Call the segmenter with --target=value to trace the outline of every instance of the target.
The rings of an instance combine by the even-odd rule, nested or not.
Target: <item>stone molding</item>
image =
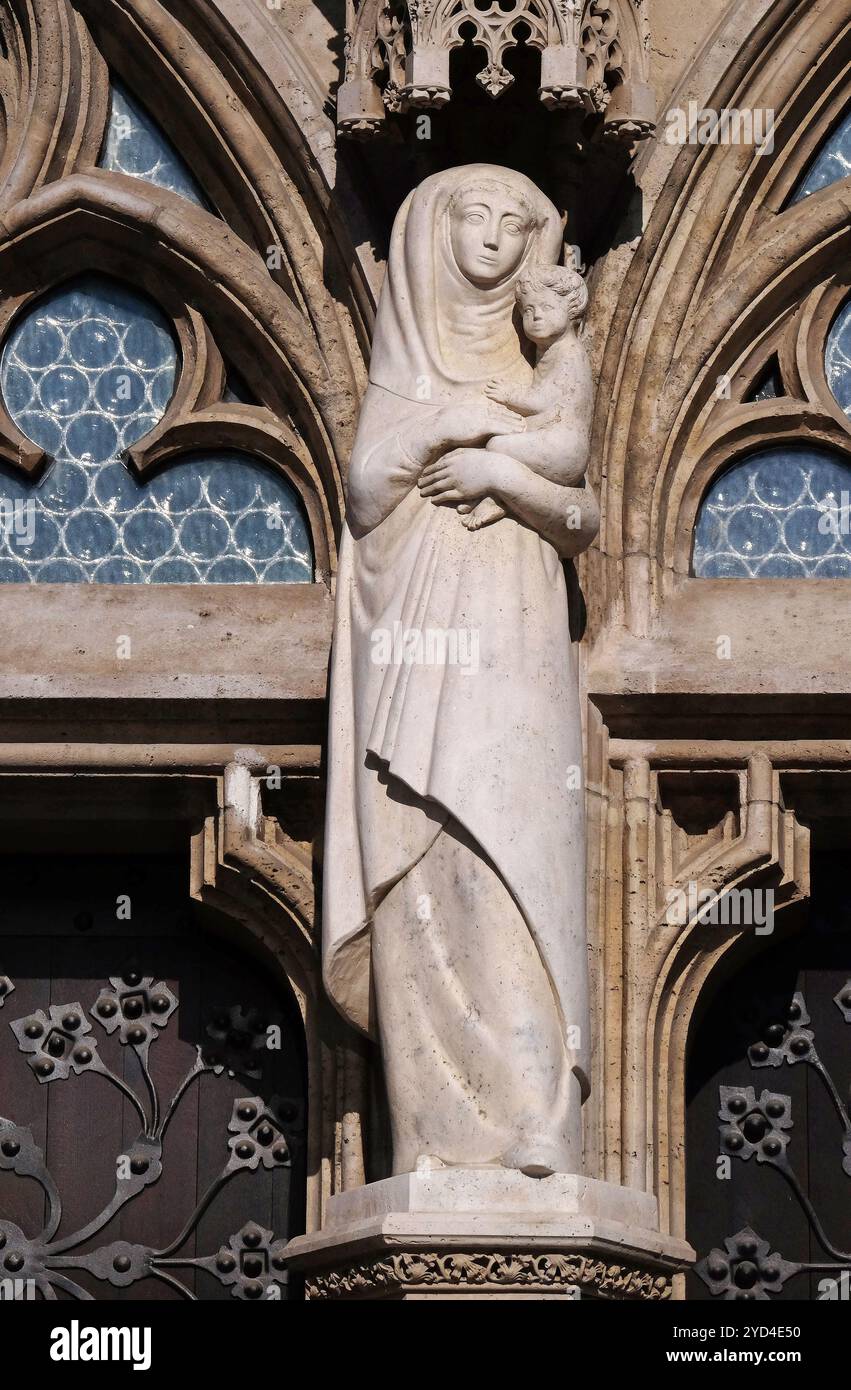
[[[671,1297],[673,1277],[694,1259],[689,1245],[659,1233],[656,1200],[651,1194],[577,1175],[557,1174],[538,1180],[496,1165],[433,1167],[425,1159],[417,1170],[333,1195],[326,1206],[322,1229],[291,1241],[284,1254],[289,1266],[304,1278],[309,1299],[393,1299],[470,1296],[523,1298],[582,1297],[658,1301]]]
[[[667,109],[773,109],[775,142],[770,158],[745,145],[655,142],[642,148],[634,169],[644,199],[641,236],[609,254],[592,275],[590,329],[599,324],[599,377],[593,448],[600,472],[602,523],[599,541],[578,563],[589,616],[580,658],[588,701],[589,917],[597,1051],[593,1084],[602,1113],[588,1115],[586,1166],[591,1172],[658,1192],[662,1228],[679,1235],[685,1230],[685,1091],[689,1030],[702,1002],[736,961],[771,944],[735,922],[704,925],[693,915],[679,927],[665,921],[666,895],[677,888],[712,893],[719,908],[738,890],[772,891],[780,913],[808,895],[809,819],[792,784],[798,774],[829,801],[840,775],[848,780],[845,581],[721,581],[689,577],[693,528],[703,493],[722,467],[751,450],[798,442],[851,453],[849,425],[826,383],[823,356],[825,336],[847,292],[850,180],[840,180],[796,204],[789,198],[817,149],[847,107],[851,51],[851,0],[822,8],[797,0],[734,0],[682,77]],[[785,395],[753,400],[755,386],[775,362]],[[717,640],[722,633],[732,641],[733,661],[719,660]]]
[[[337,1271],[309,1275],[304,1282],[307,1300],[393,1297],[425,1287],[434,1294],[468,1292],[521,1292],[529,1295],[554,1294],[575,1297],[575,1290],[592,1296],[639,1301],[659,1301],[671,1297],[672,1274],[662,1273],[628,1262],[612,1262],[579,1253],[555,1253],[523,1252],[509,1253],[409,1251],[383,1258],[346,1266]]]
[[[801,0],[734,0],[668,100],[668,110],[772,111],[773,139],[770,157],[752,144],[655,141],[642,148],[634,169],[644,208],[640,240],[606,257],[593,276],[589,328],[599,325],[599,383],[592,450],[598,461],[603,522],[598,546],[580,564],[589,599],[589,635],[593,641],[620,626],[641,639],[664,627],[666,604],[688,579],[693,524],[702,493],[720,466],[747,451],[788,442],[825,442],[849,454],[849,424],[831,397],[815,349],[843,291],[848,252],[849,180],[840,180],[800,203],[789,202],[791,191],[846,104],[851,58],[851,0],[820,8]],[[778,356],[786,397],[764,401],[747,399],[766,363]],[[721,582],[703,579],[704,591]]]
[[[308,1104],[307,1230],[318,1228],[326,1201],[335,1191],[364,1182],[363,1120],[367,1107],[367,1069],[364,1044],[348,1029],[324,996],[315,921],[314,868],[310,848],[292,839],[277,820],[262,811],[261,786],[266,769],[251,750],[244,750],[224,768],[217,782],[218,814],[207,817],[191,843],[191,896],[232,918],[286,977],[300,1008],[306,1043]]]
[[[589,770],[590,920],[592,979],[607,981],[594,1002],[598,1044],[593,1084],[601,1104],[586,1134],[586,1165],[607,1179],[658,1193],[662,1229],[680,1237],[685,1229],[685,1084],[689,1031],[696,1004],[726,957],[748,943],[755,930],[745,915],[728,911],[724,904],[770,893],[773,913],[780,914],[809,895],[809,837],[807,819],[787,797],[784,749],[754,752],[721,740],[610,738],[601,724],[592,725],[592,759],[603,755],[604,766]],[[666,911],[673,895],[687,908],[682,918]],[[773,936],[755,937],[755,948]]]
[[[353,434],[357,401],[365,376],[363,326],[354,287],[342,266],[351,259],[315,190],[303,186],[301,152],[287,149],[288,126],[278,148],[266,137],[267,114],[239,98],[217,66],[219,38],[206,30],[213,17],[195,0],[188,5],[198,38],[160,5],[123,0],[11,0],[3,15],[3,39],[10,56],[0,72],[0,93],[5,137],[0,165],[0,269],[5,287],[0,343],[14,316],[67,275],[90,266],[130,280],[151,295],[174,325],[182,362],[174,394],[162,421],[129,451],[127,462],[139,474],[211,442],[261,457],[290,480],[307,511],[320,580],[330,584],[343,508],[343,476]],[[172,139],[192,141],[195,171],[222,216],[148,182],[96,167],[108,113],[108,65],[135,86]],[[38,476],[50,460],[26,440],[0,405],[0,459],[16,469]],[[238,369],[257,405],[224,402],[224,356]],[[228,62],[252,89],[248,70],[257,60],[235,42],[228,47]],[[330,275],[349,287],[343,295],[326,287]]]
[[[382,132],[387,115],[410,110],[439,109],[451,101],[450,55],[470,33],[474,46],[485,53],[486,63],[477,75],[478,84],[495,99],[515,81],[502,59],[518,42],[520,29],[525,33],[525,44],[541,52],[540,99],[548,110],[575,109],[603,117],[603,133],[628,144],[649,137],[655,128],[655,98],[648,82],[649,26],[647,0],[517,0],[511,8],[494,2],[488,8],[475,0],[348,0],[345,52],[345,77],[337,96],[337,124],[339,135],[364,139]]]

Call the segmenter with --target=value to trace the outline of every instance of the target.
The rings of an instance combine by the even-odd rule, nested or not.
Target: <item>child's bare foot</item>
[[[475,530],[487,525],[494,523],[505,516],[505,510],[491,498],[485,497],[470,511],[461,517],[462,523],[468,530]]]

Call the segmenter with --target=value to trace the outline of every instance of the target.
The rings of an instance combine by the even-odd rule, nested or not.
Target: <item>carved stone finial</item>
[[[655,101],[647,81],[646,58],[649,36],[645,0],[508,0],[455,0],[348,0],[345,79],[338,93],[337,121],[339,134],[358,139],[380,133],[387,113],[415,109],[439,109],[451,100],[450,53],[469,39],[487,58],[476,80],[495,99],[515,81],[503,59],[522,42],[541,51],[540,99],[548,110],[577,108],[603,115],[605,132],[626,142],[648,137],[655,129]]]

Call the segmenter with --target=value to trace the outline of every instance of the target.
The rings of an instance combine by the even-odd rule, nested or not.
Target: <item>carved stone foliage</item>
[[[336,272],[337,239],[317,201],[294,182],[300,159],[287,145],[289,128],[275,148],[263,132],[265,117],[242,100],[217,67],[219,59],[250,88],[252,58],[232,37],[226,54],[207,8],[194,5],[192,34],[161,5],[130,0],[11,0],[0,15],[4,59],[0,64],[0,270],[5,290],[0,315],[0,350],[12,324],[35,299],[71,275],[94,268],[146,290],[172,322],[181,366],[172,396],[161,421],[128,451],[125,460],[140,477],[195,448],[235,449],[263,460],[293,483],[308,515],[320,578],[327,578],[334,564],[335,536],[342,512],[342,474],[352,434],[355,401],[363,368],[358,336],[363,330],[350,281],[336,301],[325,281]],[[97,167],[108,119],[110,70],[136,87],[168,135],[192,148],[193,170],[208,200],[206,206],[116,170]],[[0,403],[0,457],[6,464],[36,477],[51,460],[19,430]],[[246,383],[251,403],[225,399],[225,357]]]
[[[627,1262],[611,1262],[578,1253],[504,1253],[410,1251],[325,1274],[311,1275],[306,1282],[307,1299],[366,1298],[402,1297],[423,1288],[431,1294],[454,1293],[552,1295],[557,1293],[622,1300],[657,1301],[669,1298],[671,1291],[671,1276]]]
[[[650,40],[645,0],[493,0],[348,0],[345,79],[338,94],[338,131],[349,137],[368,137],[380,131],[389,112],[443,107],[451,100],[450,53],[469,40],[486,58],[475,80],[495,99],[515,81],[504,59],[521,42],[541,52],[540,99],[548,109],[578,109],[603,116],[605,132],[628,142],[651,135],[655,120],[653,94],[647,83],[645,52]]]

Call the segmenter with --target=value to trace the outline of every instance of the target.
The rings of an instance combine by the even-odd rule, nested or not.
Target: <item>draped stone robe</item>
[[[414,486],[373,529],[346,526],[340,553],[332,665],[328,796],[323,915],[325,988],[347,1020],[382,1043],[397,1172],[410,1171],[423,1154],[448,1164],[498,1163],[530,1171],[579,1171],[580,1103],[587,1090],[588,1044],[583,818],[580,717],[562,562],[550,542],[511,517],[477,531],[467,532],[454,508],[432,505]],[[490,292],[462,282],[448,240],[448,202],[465,177],[499,177],[535,203],[540,219],[518,274],[537,258],[553,264],[561,242],[557,211],[523,175],[487,166],[469,166],[427,179],[403,206],[394,228],[387,280],[379,309],[371,374],[352,460],[350,506],[357,516],[360,487],[374,497],[409,464],[401,438],[449,402],[484,402],[483,383],[494,374],[529,377],[512,318],[513,283]],[[467,636],[466,662],[408,660],[412,649],[398,638],[408,630]],[[416,399],[425,377],[431,398]]]

